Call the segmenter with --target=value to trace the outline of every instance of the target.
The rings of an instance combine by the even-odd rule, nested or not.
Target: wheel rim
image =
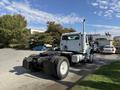
[[[63,76],[64,75],[67,73],[68,69],[68,65],[66,61],[63,61],[61,64],[60,68],[60,72]]]

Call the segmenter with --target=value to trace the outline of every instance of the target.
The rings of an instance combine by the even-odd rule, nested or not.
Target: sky
[[[44,30],[46,30],[47,27],[46,22],[49,21],[54,21],[64,26],[64,27],[76,29],[75,30],[78,32],[82,32],[82,23],[84,18],[85,20],[85,31],[88,33],[98,33],[103,34],[106,32],[111,32],[109,33],[115,36],[118,35],[120,36],[120,0],[0,0],[0,16],[8,14],[20,14],[24,16],[28,23],[28,28]]]

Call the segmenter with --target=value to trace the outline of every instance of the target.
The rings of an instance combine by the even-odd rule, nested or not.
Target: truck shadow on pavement
[[[40,77],[38,78],[48,79],[55,80],[51,77],[53,76],[50,76],[41,71],[37,72],[39,71],[34,72],[30,72],[32,71],[26,69],[21,66],[16,66],[12,68],[14,69],[9,71],[9,72],[14,73],[16,75],[22,75],[33,78]]]
[[[63,80],[57,80],[53,77],[52,76],[47,74],[42,71],[36,72],[32,72],[23,68],[22,66],[16,66],[12,68],[14,69],[9,71],[9,72],[14,73],[16,75],[25,75],[23,76],[35,79],[41,79],[41,78],[46,80],[50,80],[56,82],[52,85],[44,88],[47,90],[52,90],[50,89],[55,90],[65,90],[73,86],[74,84],[75,83]]]
[[[68,74],[68,77],[66,79],[62,80],[57,80],[53,77],[50,75],[48,75],[42,71],[36,72],[32,72],[23,68],[22,66],[14,66],[12,70],[8,71],[15,74],[16,75],[23,75],[27,77],[33,78],[34,79],[38,79],[43,78],[41,79],[51,80],[55,82],[55,83],[56,84],[52,85],[52,89],[54,87],[55,90],[61,90],[59,89],[63,90],[67,89],[68,90],[72,88],[79,80],[81,80],[89,74],[93,72],[100,66],[105,64],[107,63],[101,60],[97,60],[92,64],[79,64],[75,65],[72,67],[71,67],[69,71],[71,72],[69,73],[72,73],[76,75],[77,75],[79,76],[75,78],[78,78],[74,80],[73,78],[69,78],[70,76],[70,74]],[[49,87],[45,87],[49,90],[50,86]]]

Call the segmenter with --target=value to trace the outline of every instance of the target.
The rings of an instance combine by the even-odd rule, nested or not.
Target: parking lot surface
[[[104,65],[114,61],[120,59],[120,55],[116,54],[108,55],[103,55],[95,54],[94,61],[94,63],[90,64],[82,64],[74,65],[76,66],[70,68],[70,71],[66,79],[60,81],[56,80],[52,77],[42,72],[30,72],[30,71],[23,68],[22,66],[22,62],[23,58],[30,55],[31,54],[37,54],[41,52],[37,51],[21,50],[19,50],[12,49],[6,48],[4,49],[0,49],[0,90],[62,90],[69,89],[75,85],[77,81],[82,79],[87,75],[93,72],[102,65]]]

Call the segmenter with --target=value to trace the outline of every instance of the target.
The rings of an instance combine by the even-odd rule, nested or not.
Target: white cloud
[[[98,6],[98,3],[90,3],[94,6]]]
[[[94,28],[95,28],[96,32],[102,34],[106,33],[104,32],[109,32],[111,34],[115,36],[118,35],[120,35],[120,26],[116,26],[106,25],[100,25],[98,24],[94,25],[88,24],[88,26],[90,26]]]
[[[97,16],[102,16],[103,11],[101,11],[97,13],[99,15]]]
[[[93,31],[87,33],[92,34],[100,34],[104,35],[104,34],[109,32],[112,36],[120,36],[120,28],[119,30],[117,29],[95,29],[95,31],[91,30]]]
[[[120,18],[120,14],[119,12],[116,16],[116,17]]]
[[[99,12],[103,11],[101,12],[103,12],[102,15],[109,18],[113,17],[120,18],[119,16],[120,10],[120,0],[92,0],[91,5],[96,8],[100,10],[96,11],[96,14],[99,15]],[[93,3],[97,3],[98,5],[93,4]]]
[[[120,29],[120,27],[118,26],[105,25],[97,24],[94,25],[88,24],[89,26],[98,27],[96,28],[100,28],[113,29]]]
[[[36,22],[40,24],[46,24],[47,21],[54,21],[58,23],[65,24],[71,24],[78,23],[82,22],[82,18],[77,16],[76,14],[72,13],[68,15],[61,15],[49,13],[44,11],[33,8],[31,6],[28,0],[23,0],[26,2],[24,3],[20,3],[13,1],[10,2],[10,0],[1,0],[0,3],[0,8],[4,9],[11,12],[11,14],[16,14],[14,13],[19,14],[21,14],[26,17],[26,18],[28,21],[28,23],[34,22],[32,23]]]
[[[104,12],[104,16],[107,17],[111,18],[114,11],[112,10],[108,10]]]
[[[101,9],[107,9],[109,7],[101,5],[98,7]]]
[[[2,0],[0,1],[6,4],[11,4],[9,0]]]
[[[0,6],[4,6],[5,4],[2,2],[0,2]]]
[[[108,4],[108,0],[97,0],[97,2],[98,2],[102,5],[107,5]]]
[[[111,35],[116,36],[120,36],[120,29],[101,29],[103,30],[99,29],[98,28],[97,33],[104,34],[107,32],[109,32]]]

